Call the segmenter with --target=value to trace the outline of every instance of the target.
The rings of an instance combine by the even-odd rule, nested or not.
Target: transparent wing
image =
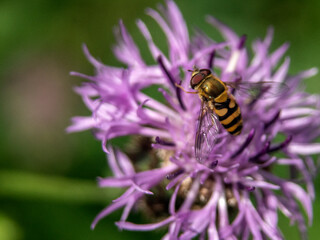
[[[265,81],[263,82],[258,82],[254,83],[246,82],[225,82],[225,84],[229,86],[235,90],[235,94],[239,94],[241,96],[245,96],[249,97],[253,99],[260,98],[264,99],[269,98],[276,97],[288,91],[289,87],[284,83],[280,82]]]
[[[202,101],[197,124],[195,143],[195,156],[197,160],[198,161],[202,163],[203,162],[208,159],[209,156],[214,146],[217,141],[219,130],[218,126],[216,123],[217,120],[213,112],[207,105],[204,101]]]

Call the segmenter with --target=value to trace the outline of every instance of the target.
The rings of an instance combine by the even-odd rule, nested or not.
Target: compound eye
[[[207,76],[202,73],[200,72],[196,74],[191,78],[190,84],[193,89],[194,89],[194,87],[200,83],[200,82]]]
[[[208,69],[200,69],[202,70],[198,71],[206,76],[210,75],[211,73],[212,72]]]

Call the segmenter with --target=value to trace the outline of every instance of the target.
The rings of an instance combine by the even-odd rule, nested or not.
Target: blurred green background
[[[90,225],[96,214],[116,197],[120,192],[96,188],[96,176],[110,175],[100,143],[94,139],[90,132],[66,134],[65,129],[68,125],[72,116],[89,114],[81,100],[73,91],[72,87],[80,84],[82,79],[69,76],[69,70],[92,74],[93,68],[84,57],[81,48],[82,43],[86,43],[93,55],[108,65],[121,65],[115,60],[111,49],[115,42],[113,30],[121,17],[129,31],[137,41],[139,46],[144,47],[143,40],[135,24],[136,19],[141,18],[152,28],[156,25],[143,11],[148,7],[156,8],[158,0],[115,1],[97,0],[92,1],[74,0],[38,0],[24,1],[0,0],[0,91],[1,113],[0,124],[1,128],[0,149],[0,240],[73,239],[81,240],[112,239],[139,239],[143,237],[150,239],[159,239],[163,232],[140,233],[136,232],[119,231],[113,223],[119,219],[120,211],[102,220],[94,231],[90,231]],[[247,34],[249,43],[257,37],[264,37],[268,27],[272,25],[275,29],[274,49],[286,41],[292,43],[288,53],[292,59],[290,72],[294,73],[314,66],[319,67],[320,53],[320,2],[316,0],[301,1],[293,0],[278,1],[274,0],[255,1],[176,0],[188,24],[190,32],[197,26],[214,38],[216,33],[204,19],[207,14],[213,15],[230,26],[239,34]],[[317,198],[314,207],[314,225],[309,229],[310,239],[317,239],[320,234],[320,202]],[[280,223],[287,239],[299,239],[297,228],[289,228],[289,222],[282,216]],[[306,82],[307,92],[320,93],[319,77],[314,77]],[[156,41],[161,43],[162,34],[155,34]],[[319,176],[316,180],[316,188],[319,196]],[[142,49],[142,54],[148,57],[146,49]],[[134,215],[139,219],[141,215]]]

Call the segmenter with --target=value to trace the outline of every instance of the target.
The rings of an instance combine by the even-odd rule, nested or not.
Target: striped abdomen
[[[219,120],[222,125],[230,134],[235,135],[239,135],[241,132],[243,126],[242,125],[242,119],[240,109],[233,96],[228,96],[226,101],[224,102],[219,102],[221,103],[215,102],[214,104],[215,108],[215,112],[217,115]]]

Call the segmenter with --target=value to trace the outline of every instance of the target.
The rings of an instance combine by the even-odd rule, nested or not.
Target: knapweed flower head
[[[92,129],[95,135],[102,143],[102,148],[107,154],[109,166],[115,176],[97,179],[101,187],[115,187],[125,189],[124,193],[116,199],[99,214],[92,224],[93,229],[98,221],[117,209],[123,209],[121,220],[115,224],[121,229],[147,231],[167,226],[168,232],[162,239],[191,239],[196,236],[212,239],[284,239],[278,224],[278,216],[280,212],[298,226],[302,238],[306,238],[307,224],[312,222],[312,203],[314,196],[312,178],[316,167],[311,155],[320,153],[320,144],[312,143],[320,134],[318,120],[320,116],[318,95],[311,95],[299,89],[301,81],[316,74],[315,68],[292,75],[288,74],[290,58],[283,58],[289,44],[284,44],[273,52],[269,51],[273,35],[272,29],[268,30],[265,39],[252,42],[252,58],[246,47],[246,36],[240,36],[213,17],[208,17],[207,21],[221,32],[225,40],[217,43],[198,29],[191,38],[181,13],[173,1],[167,0],[165,6],[160,6],[158,11],[148,8],[147,13],[160,25],[167,39],[168,53],[162,52],[153,41],[151,33],[143,21],[137,20],[137,26],[146,40],[146,44],[154,60],[154,65],[148,65],[141,56],[137,46],[121,21],[119,25],[118,42],[113,54],[127,67],[114,67],[105,65],[91,56],[88,50],[84,47],[85,54],[96,70],[94,77],[78,73],[71,74],[88,79],[80,87],[76,87],[76,92],[81,95],[85,104],[92,112],[91,116],[73,118],[73,124],[68,128],[69,132]],[[240,136],[231,136],[217,120],[219,131],[219,141],[214,142],[209,155],[205,160],[197,161],[195,154],[195,141],[201,101],[198,95],[185,93],[178,85],[189,91],[191,74],[188,70],[196,66],[201,69],[209,69],[223,81],[248,83],[273,82],[274,86],[285,85],[287,91],[277,91],[272,98],[264,97],[262,92],[252,99],[249,95],[242,95],[231,89],[241,110],[243,128]],[[137,206],[148,215],[158,217],[151,222],[142,224],[127,221],[130,211]],[[123,152],[108,145],[110,139],[129,135],[134,137]],[[164,99],[157,99],[146,90],[155,85]],[[279,169],[286,169],[286,176],[278,175]]]

